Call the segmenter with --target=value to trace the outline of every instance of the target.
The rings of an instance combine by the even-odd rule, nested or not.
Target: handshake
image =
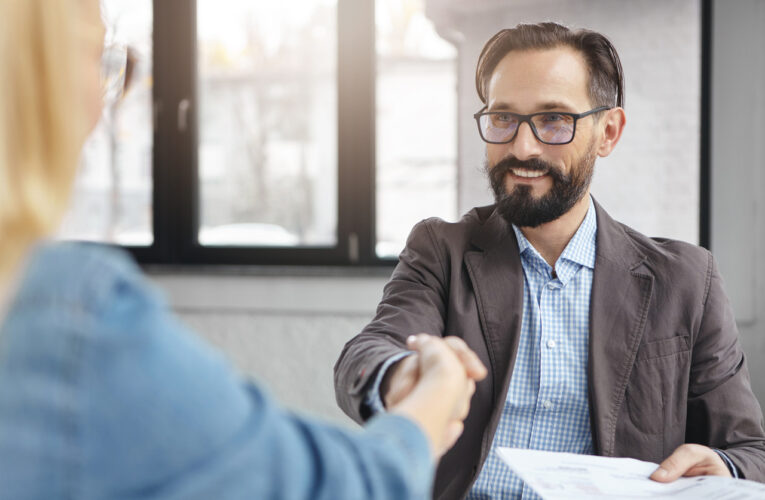
[[[453,446],[463,431],[463,420],[467,417],[476,382],[482,380],[487,374],[486,369],[474,352],[458,337],[448,337],[442,338],[425,334],[408,337],[407,345],[414,353],[391,366],[385,376],[380,391],[384,402],[389,411],[409,418],[417,423],[429,439],[434,457],[438,458]]]

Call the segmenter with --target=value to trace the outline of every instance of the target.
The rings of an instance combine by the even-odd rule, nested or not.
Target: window
[[[439,35],[425,11],[425,0],[377,0],[376,5],[376,218],[376,256],[384,258],[395,258],[404,247],[406,236],[413,225],[422,219],[433,216],[453,221],[457,216],[457,49]]]
[[[131,57],[131,74],[117,76],[130,79],[130,90],[117,99],[111,99],[104,107],[101,120],[85,145],[82,155],[71,208],[62,225],[61,236],[67,238],[104,241],[130,246],[148,247],[153,243],[152,190],[152,152],[153,148],[152,103],[152,0],[106,0],[102,6],[103,20],[106,29],[105,46],[115,49],[105,51],[104,64],[120,65],[120,61],[106,59]]]
[[[62,237],[100,240],[128,246],[140,261],[151,263],[212,264],[387,265],[394,262],[414,222],[433,215],[452,221],[474,206],[492,203],[483,171],[484,149],[471,116],[481,106],[474,92],[474,66],[483,43],[500,28],[545,19],[596,29],[611,37],[621,54],[626,73],[628,127],[613,157],[597,162],[593,193],[615,217],[647,233],[707,243],[708,142],[698,138],[708,132],[707,103],[701,73],[709,70],[702,42],[711,28],[701,19],[708,14],[709,1],[638,2],[625,24],[624,6],[601,1],[596,13],[584,0],[522,3],[407,0],[297,0],[285,3],[242,0],[103,0],[108,42],[128,47],[133,60],[132,87],[118,103],[105,109],[104,118],[85,147],[72,209],[63,226]],[[684,127],[659,127],[682,112]]]
[[[197,0],[198,101],[200,108],[198,125],[199,243],[205,246],[308,246],[331,247],[337,245],[337,6],[335,0],[294,0],[290,2],[270,2]]]

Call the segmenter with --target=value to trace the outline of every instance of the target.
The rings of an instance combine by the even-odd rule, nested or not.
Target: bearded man
[[[496,198],[494,205],[473,209],[455,224],[429,218],[414,227],[372,322],[345,346],[334,370],[338,405],[358,422],[404,398],[417,379],[417,355],[405,350],[406,337],[418,333],[462,337],[489,368],[489,376],[477,385],[463,435],[439,465],[433,492],[436,498],[534,498],[535,494],[490,451],[498,446],[635,458],[662,463],[651,478],[669,482],[682,475],[723,475],[765,481],[765,443],[761,409],[752,392],[733,314],[710,252],[683,242],[647,237],[613,220],[589,195],[595,159],[609,155],[617,145],[625,125],[622,67],[615,49],[605,36],[589,30],[573,31],[552,22],[504,29],[487,42],[478,61],[475,84],[484,106],[475,116],[481,138],[487,143],[487,173]]]

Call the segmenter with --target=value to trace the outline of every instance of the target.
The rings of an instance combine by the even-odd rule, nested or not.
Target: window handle
[[[348,251],[349,259],[351,263],[357,263],[359,260],[359,239],[357,233],[351,232],[348,237]]]
[[[154,100],[152,108],[152,122],[153,132],[157,134],[159,120],[159,116],[161,111],[162,106],[162,102],[159,100]]]
[[[177,118],[177,124],[179,132],[185,132],[188,128],[188,117],[189,111],[191,107],[191,101],[188,99],[183,99],[178,103]]]

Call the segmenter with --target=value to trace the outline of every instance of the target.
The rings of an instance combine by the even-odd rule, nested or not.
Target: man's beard
[[[485,168],[495,195],[498,213],[509,223],[521,227],[537,227],[542,224],[555,220],[570,210],[585,195],[592,179],[596,156],[593,144],[577,163],[571,167],[569,174],[565,174],[557,167],[538,159],[522,161],[514,157],[507,157],[490,168],[486,162]],[[516,184],[510,193],[506,192],[505,178],[514,167],[534,171],[544,171],[552,179],[552,185],[548,192],[538,197],[532,195],[531,186],[527,184]]]

